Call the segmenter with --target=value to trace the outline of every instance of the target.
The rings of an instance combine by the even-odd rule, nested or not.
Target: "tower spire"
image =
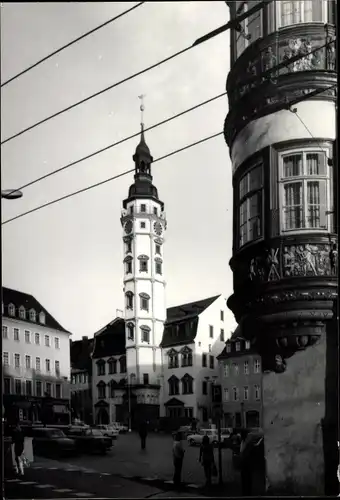
[[[146,174],[150,176],[150,180],[152,180],[151,175],[151,171],[150,166],[153,160],[152,155],[151,157],[150,151],[145,141],[144,130],[144,112],[145,108],[144,105],[144,101],[145,93],[138,96],[141,102],[140,106],[141,118],[141,133],[140,142],[136,149],[135,155],[132,157],[135,162],[136,168],[135,174],[138,175],[142,174],[144,175]]]

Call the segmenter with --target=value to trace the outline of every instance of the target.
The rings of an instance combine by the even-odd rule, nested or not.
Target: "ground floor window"
[[[193,418],[193,408],[189,407],[185,407],[187,408],[184,408],[184,413],[185,417],[189,418]]]
[[[167,409],[168,417],[173,418],[177,418],[182,416],[182,407],[172,407]]]

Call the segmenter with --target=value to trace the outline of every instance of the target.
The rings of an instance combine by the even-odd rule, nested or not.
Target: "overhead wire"
[[[36,207],[20,214],[3,222],[2,225],[4,225],[41,209],[77,195],[117,179],[135,171],[135,168],[132,168],[114,176],[76,191]],[[165,159],[178,153],[191,148],[212,139],[217,137],[223,134],[223,131],[221,131],[178,149],[175,150],[160,157],[153,161],[153,164],[160,161]]]
[[[139,131],[129,136],[123,138],[102,148],[83,157],[79,159],[69,163],[59,168],[29,182],[12,191],[21,191],[28,187],[33,185],[47,178],[65,170],[80,163],[97,155],[121,144],[130,140],[140,135],[140,129]],[[190,112],[216,100],[226,95],[227,91],[222,93],[197,104],[173,116],[167,118],[155,124],[148,127],[144,128],[144,133],[167,123],[176,119]]]
[[[103,23],[87,32],[75,39],[66,44],[39,60],[35,63],[31,65],[27,68],[21,71],[7,80],[1,84],[1,89],[7,85],[17,79],[21,76],[27,73],[52,57],[92,34],[113,22],[126,15],[137,8],[143,5],[146,1],[142,1],[137,4],[121,13]]]

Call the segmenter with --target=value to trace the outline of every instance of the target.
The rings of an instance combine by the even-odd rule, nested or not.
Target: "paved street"
[[[58,497],[62,498],[95,496],[104,498],[111,497],[123,498],[128,497],[151,497],[174,496],[172,481],[173,470],[172,459],[172,436],[149,434],[147,441],[147,450],[141,451],[138,434],[133,434],[120,435],[113,448],[106,456],[90,455],[83,455],[66,459],[55,460],[43,457],[35,457],[35,461],[30,468],[26,469],[24,479],[20,480],[16,478],[5,483],[6,498],[47,498]],[[185,444],[186,451],[183,469],[183,482],[186,483],[185,491],[181,492],[181,496],[190,496],[209,495],[238,496],[240,492],[238,474],[233,472],[231,464],[231,451],[223,450],[223,474],[225,486],[222,491],[213,491],[209,492],[201,489],[204,483],[204,477],[202,467],[198,461],[199,449],[190,447]]]

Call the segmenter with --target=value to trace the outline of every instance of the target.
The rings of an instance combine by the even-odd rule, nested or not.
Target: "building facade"
[[[163,363],[163,394],[164,416],[174,420],[185,418],[189,421],[193,418],[197,419],[201,425],[206,427],[212,418],[211,391],[211,385],[217,381],[219,373],[217,358],[230,334],[226,331],[225,322],[227,311],[225,299],[220,295],[191,303],[181,305],[167,309],[167,319],[161,344]]]
[[[92,390],[92,361],[91,357],[93,349],[94,340],[87,337],[83,336],[81,340],[70,342],[71,370],[71,399],[72,415],[73,419],[79,419],[87,424],[93,424],[93,413]]]
[[[335,144],[335,128],[337,87],[335,40],[336,2],[324,0],[315,1],[245,2],[228,2],[231,20],[259,6],[231,29],[231,68],[227,80],[229,110],[225,123],[225,138],[230,150],[233,173],[234,224],[233,229],[233,256],[230,263],[234,280],[234,292],[227,302],[239,324],[241,336],[251,341],[261,356],[263,372],[263,417],[268,483],[272,494],[286,493],[299,495],[338,493],[338,484],[336,479],[338,427],[338,402],[339,392],[336,368],[338,364],[337,315],[335,309],[338,291],[337,242],[337,164]]]
[[[3,410],[8,421],[18,421],[35,422],[40,421],[48,423],[69,423],[70,413],[70,333],[62,327],[40,303],[31,295],[3,287],[2,292],[2,353],[3,375]]]
[[[233,338],[227,341],[223,350],[218,357],[219,367],[219,381],[222,387],[223,423],[224,427],[243,428],[257,428],[262,426],[262,376],[261,359],[259,355],[252,347],[249,340],[245,340],[241,337],[233,336]]]

